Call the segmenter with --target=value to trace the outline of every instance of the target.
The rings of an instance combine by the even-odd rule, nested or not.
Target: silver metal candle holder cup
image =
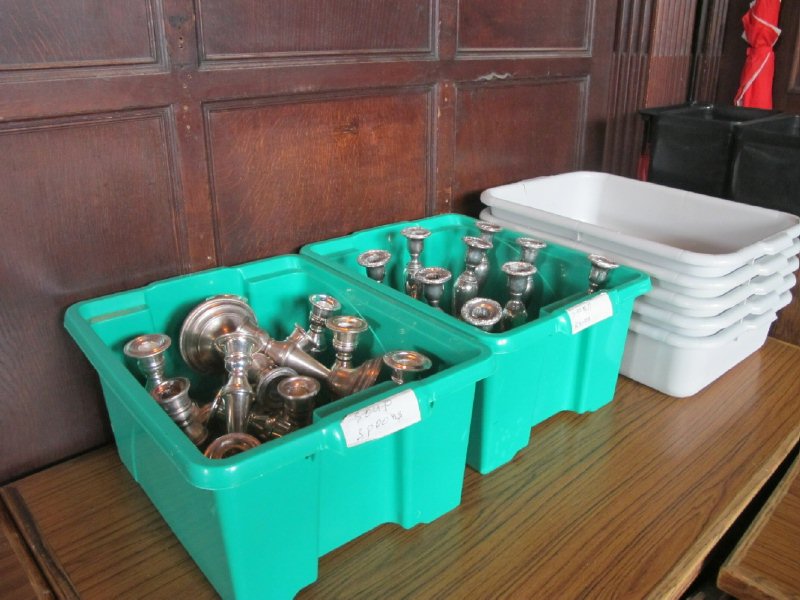
[[[586,293],[592,294],[604,286],[611,270],[616,269],[619,265],[605,257],[597,254],[589,254],[588,258],[592,266],[590,270],[589,279],[590,283]]]
[[[147,334],[136,337],[125,344],[122,352],[127,356],[135,360],[139,369],[146,376],[145,389],[149,392],[165,380],[164,370],[165,362],[165,353],[171,345],[171,339],[163,334]]]
[[[502,323],[505,330],[520,326],[527,322],[528,316],[526,307],[522,299],[526,289],[536,270],[531,264],[521,261],[509,261],[502,266],[502,270],[507,276],[507,289],[509,298],[504,307]]]
[[[432,365],[432,361],[426,356],[420,352],[404,350],[387,352],[383,357],[383,361],[392,371],[391,380],[399,385],[403,384],[414,379],[420,373],[429,370]]]
[[[419,270],[416,274],[417,285],[421,288],[422,294],[429,305],[441,311],[440,302],[444,292],[444,285],[453,277],[450,271],[441,267],[428,267]]]
[[[492,247],[491,243],[481,238],[467,235],[463,240],[467,247],[465,257],[465,269],[457,279],[453,287],[452,308],[451,314],[459,318],[462,306],[469,300],[479,295],[479,285],[476,270],[483,260],[487,251]]]
[[[343,315],[329,319],[327,325],[328,329],[332,332],[333,336],[332,344],[336,353],[336,361],[335,366],[341,368],[352,368],[352,363],[353,355],[357,347],[360,336],[369,329],[366,321],[358,317],[347,315]]]
[[[221,459],[233,456],[259,446],[261,441],[249,434],[236,432],[226,434],[219,437],[209,444],[204,453],[206,457],[214,459]]]
[[[416,279],[416,274],[423,266],[421,262],[420,257],[424,247],[424,240],[431,235],[431,231],[425,228],[418,226],[411,226],[401,230],[401,234],[407,239],[407,245],[410,258],[404,270],[404,279],[405,293],[410,296],[417,299],[421,298],[421,292]]]
[[[317,380],[306,376],[296,376],[284,379],[277,385],[277,392],[284,401],[284,415],[294,429],[306,426],[311,423],[316,399],[320,391],[320,385]]]
[[[462,320],[482,330],[490,333],[496,331],[498,324],[501,320],[503,312],[501,306],[497,301],[488,298],[476,297],[466,302],[462,308],[460,315]]]
[[[313,354],[322,353],[327,347],[327,342],[325,333],[327,320],[341,310],[341,305],[339,301],[332,296],[325,294],[314,294],[307,297],[310,305],[308,337],[309,342],[309,346],[306,350]]]
[[[359,265],[365,268],[367,276],[371,279],[379,283],[383,283],[386,273],[386,266],[391,259],[391,255],[388,251],[382,250],[369,250],[362,253],[356,258]]]
[[[209,433],[201,417],[199,408],[189,396],[190,383],[188,379],[183,376],[163,381],[154,388],[151,393],[155,400],[167,414],[183,431],[196,446],[200,446],[207,440]]]

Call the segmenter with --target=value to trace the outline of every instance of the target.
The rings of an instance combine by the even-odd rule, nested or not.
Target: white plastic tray
[[[719,277],[729,274],[763,256],[777,254],[789,247],[800,233],[800,217],[786,213],[604,173],[581,171],[531,179],[485,190],[481,195],[482,202],[491,208],[494,216],[578,242],[616,252],[689,276],[702,277]]]
[[[761,347],[766,340],[771,323],[778,317],[775,313],[770,312],[757,316],[750,316],[734,327],[726,329],[711,337],[693,338],[678,335],[642,322],[636,315],[632,316],[620,373],[643,384],[674,397],[687,397],[697,393]]]
[[[704,337],[713,335],[722,330],[734,326],[750,315],[760,315],[769,312],[776,312],[790,303],[792,294],[788,291],[795,285],[795,275],[787,275],[781,288],[774,291],[739,304],[717,316],[704,318],[689,317],[667,310],[643,303],[637,303],[634,307],[634,312],[642,322],[654,325],[675,333],[689,337]]]
[[[737,287],[725,294],[716,298],[697,298],[678,293],[661,287],[657,281],[653,279],[653,287],[649,293],[636,300],[640,303],[646,303],[691,317],[713,317],[721,314],[739,304],[769,293],[779,288],[784,282],[786,276],[795,272],[800,266],[800,260],[796,257],[791,257],[781,269],[771,275],[755,277],[747,283]]]
[[[764,256],[725,275],[716,277],[704,277],[687,275],[650,263],[631,255],[602,245],[592,244],[560,236],[552,232],[539,229],[532,224],[518,220],[509,220],[496,215],[493,208],[483,210],[480,214],[481,219],[555,243],[589,253],[601,253],[611,259],[631,267],[647,272],[653,279],[654,286],[694,298],[717,298],[746,283],[757,277],[769,276],[786,268],[786,263],[800,252],[800,240],[792,238],[788,247],[778,254]]]

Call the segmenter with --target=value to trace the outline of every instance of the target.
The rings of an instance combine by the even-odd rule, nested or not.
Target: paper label
[[[352,447],[390,435],[420,421],[421,417],[417,396],[412,390],[406,390],[402,392],[347,415],[341,422],[347,447]]]
[[[613,316],[613,306],[607,293],[602,292],[593,296],[592,298],[567,309],[566,310],[570,320],[573,335],[597,323]]]

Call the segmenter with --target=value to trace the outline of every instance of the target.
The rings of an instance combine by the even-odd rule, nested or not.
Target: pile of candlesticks
[[[413,350],[395,350],[354,365],[354,355],[361,335],[368,331],[370,325],[361,317],[338,314],[342,307],[338,299],[326,294],[315,294],[308,297],[310,307],[307,329],[297,325],[285,340],[277,340],[259,326],[254,312],[245,298],[233,295],[216,295],[196,306],[185,319],[180,331],[180,355],[192,370],[205,375],[218,374],[228,378],[210,401],[202,405],[190,397],[190,380],[185,377],[170,377],[165,373],[166,353],[171,345],[171,338],[164,334],[145,334],[131,340],[124,346],[124,354],[133,360],[146,378],[145,389],[200,450],[209,458],[226,458],[288,434],[311,423],[314,409],[326,402],[358,392],[375,384],[385,366],[391,371],[391,380],[400,385],[431,368],[432,362],[426,355]],[[330,345],[335,353],[335,359],[329,367],[319,360]]]
[[[499,267],[507,278],[504,299],[482,296],[491,267],[488,253],[493,247],[494,236],[502,230],[501,226],[483,221],[476,221],[477,235],[463,237],[465,248],[464,270],[453,282],[451,307],[442,306],[442,298],[445,294],[445,287],[452,279],[452,272],[441,266],[423,266],[422,258],[425,241],[431,234],[431,230],[418,226],[407,227],[400,232],[406,238],[409,259],[404,268],[404,292],[487,332],[503,332],[524,324],[529,320],[528,308],[534,289],[534,277],[537,272],[536,262],[539,252],[548,244],[535,238],[519,237],[514,240],[520,250],[517,260],[507,261]],[[382,249],[372,249],[361,253],[357,259],[370,279],[383,283],[388,265],[392,258],[391,253]],[[587,293],[591,294],[602,288],[610,271],[619,265],[598,254],[589,254],[587,258],[591,263]]]

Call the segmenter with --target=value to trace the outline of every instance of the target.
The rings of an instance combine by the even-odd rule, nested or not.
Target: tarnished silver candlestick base
[[[504,264],[502,267],[503,272],[507,274],[507,287],[509,299],[503,309],[503,318],[502,322],[504,329],[508,330],[523,324],[527,321],[528,316],[525,304],[523,303],[522,298],[528,283],[537,269],[527,262],[517,261],[511,261]]]
[[[444,292],[444,285],[453,277],[450,271],[441,267],[427,267],[417,271],[415,277],[425,299],[430,306],[442,310],[439,305]]]
[[[205,456],[212,459],[221,459],[230,457],[241,453],[256,447],[260,445],[260,441],[250,434],[237,432],[223,435],[214,440],[206,449],[204,453]]]
[[[487,332],[494,332],[502,317],[502,306],[496,301],[488,298],[476,297],[466,302],[461,311],[461,318],[466,322]]]
[[[592,294],[602,287],[603,287],[611,270],[616,269],[619,265],[605,257],[597,254],[591,254],[587,256],[592,265],[589,276],[590,284],[586,293]]]
[[[123,351],[125,355],[135,360],[140,371],[146,376],[145,388],[149,393],[164,380],[165,353],[171,344],[171,339],[163,334],[147,334],[136,337],[125,344]]]
[[[313,354],[317,354],[323,352],[327,347],[327,343],[325,333],[327,320],[341,309],[341,305],[339,301],[332,296],[325,294],[314,294],[309,296],[308,300],[311,307],[309,315],[309,327],[307,336],[309,341],[309,346],[306,351]]]
[[[263,345],[257,337],[241,331],[230,332],[216,338],[215,345],[223,355],[226,369],[229,374],[229,379],[219,392],[219,396],[224,406],[226,418],[226,433],[242,433],[246,431],[247,420],[254,398],[254,394],[247,377],[247,371],[253,361],[253,354],[259,350]]]
[[[407,238],[407,245],[410,259],[404,270],[405,293],[410,296],[417,299],[421,297],[421,291],[418,286],[416,278],[416,273],[423,266],[420,260],[420,256],[423,250],[424,244],[424,240],[431,235],[431,231],[425,228],[418,226],[411,226],[401,230],[401,235]]]
[[[480,232],[480,237],[491,244],[493,244],[495,234],[502,231],[502,227],[498,225],[484,221],[477,221],[476,226]],[[488,254],[483,257],[481,262],[476,269],[476,276],[478,280],[479,289],[481,288],[487,279],[490,268]]]
[[[208,431],[200,416],[200,411],[195,403],[189,396],[190,381],[184,376],[165,380],[156,386],[151,393],[157,402],[169,416],[182,430],[196,446],[201,446],[208,438]]]
[[[369,250],[362,253],[356,258],[359,265],[365,268],[368,277],[380,283],[384,281],[386,270],[386,266],[391,258],[391,254],[387,251],[378,249],[376,250]]]
[[[334,367],[344,368],[347,369],[352,367],[352,361],[360,336],[368,329],[368,325],[365,320],[355,316],[345,315],[341,315],[328,320],[327,325],[328,329],[332,332],[333,336],[332,344],[336,352],[336,360]]]
[[[411,380],[418,374],[431,368],[432,362],[428,357],[421,353],[415,351],[400,350],[389,352],[383,355],[383,362],[391,369],[393,373],[391,377],[392,381],[401,385]]]
[[[520,249],[520,261],[528,263],[535,267],[539,252],[547,246],[546,242],[532,238],[524,237],[516,238],[516,242]],[[534,289],[534,280],[531,278],[522,296],[523,303],[527,306],[531,299]]]
[[[234,295],[225,294],[214,296],[199,304],[188,314],[182,325],[180,333],[180,354],[189,367],[201,373],[215,373],[224,372],[224,365],[222,356],[214,347],[215,340],[222,335],[236,331],[246,322],[256,323],[255,313],[244,298]]]
[[[492,247],[491,243],[478,237],[470,236],[465,236],[463,239],[467,247],[465,258],[465,266],[464,270],[455,281],[453,289],[452,308],[451,314],[460,319],[461,308],[467,301],[477,296],[479,291],[479,286],[476,274],[476,270],[486,255],[486,251]]]

